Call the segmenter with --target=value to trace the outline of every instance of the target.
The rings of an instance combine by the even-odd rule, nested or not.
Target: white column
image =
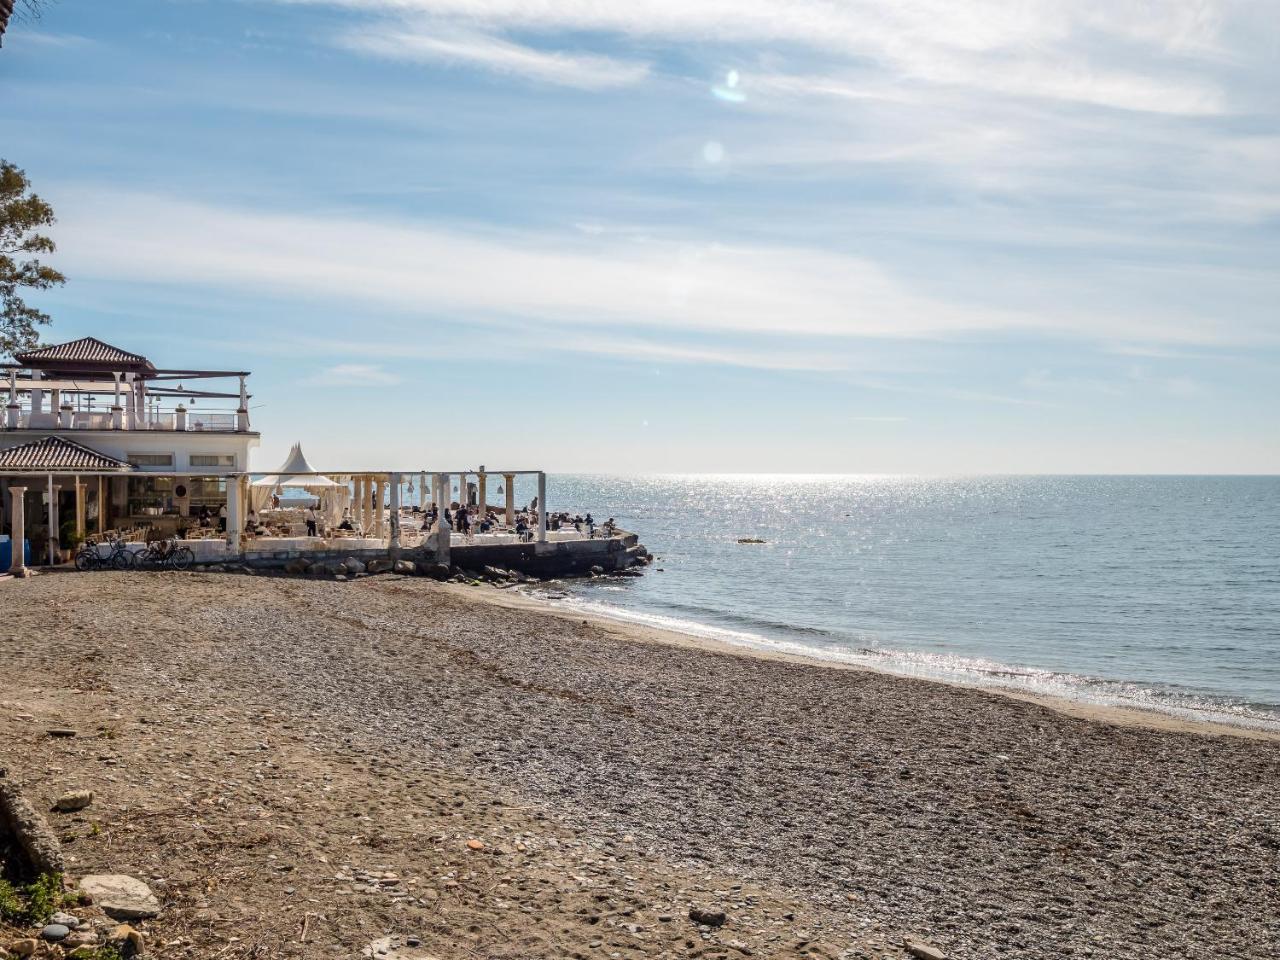
[[[247,378],[243,375],[239,377],[240,391],[240,396],[239,407],[237,411],[236,428],[237,432],[247,432],[249,429],[249,419],[247,385]]]
[[[459,484],[458,501],[460,508],[467,505],[467,473],[459,473]]]
[[[58,410],[59,420],[59,426],[63,429],[70,429],[73,424],[74,408],[72,404],[68,403],[61,403]]]
[[[538,509],[538,525],[537,540],[541,543],[547,542],[547,532],[548,528],[547,517],[546,490],[546,472],[539,472],[537,485]]]
[[[16,384],[17,378],[17,372],[16,368],[11,368],[9,372],[9,396],[8,403],[11,405],[17,405],[17,388]]]
[[[480,518],[483,520],[487,515],[487,474],[482,470],[478,475],[478,505],[480,513]]]
[[[175,409],[175,430],[185,432],[187,429],[188,411],[184,404],[179,403]]]
[[[227,521],[226,540],[230,552],[237,555],[241,549],[241,542],[245,519],[245,512],[243,497],[243,485],[240,477],[228,478],[227,487],[227,506],[228,514]]]
[[[375,536],[379,539],[383,537],[385,532],[384,513],[384,502],[385,498],[384,479],[383,475],[377,475],[374,479],[374,519],[373,523]]]
[[[389,547],[393,550],[398,550],[401,545],[400,539],[401,477],[400,473],[391,473],[388,478],[390,486],[389,495],[390,503],[389,507],[390,513]]]
[[[56,550],[58,546],[58,539],[59,521],[57,507],[57,494],[60,487],[53,482],[53,475],[49,473],[47,494],[48,500],[48,560],[50,567],[56,564]]]
[[[23,486],[9,486],[11,501],[11,555],[10,572],[19,575],[25,570],[24,557],[25,529],[25,506],[24,499],[27,488]]]
[[[424,513],[427,509],[429,500],[428,499],[429,490],[428,485],[428,476],[424,471],[419,478],[419,506]]]
[[[33,415],[43,411],[43,403],[44,391],[35,388],[34,383],[40,381],[43,376],[40,371],[34,370],[31,375],[33,386],[30,392],[30,410]]]
[[[100,538],[105,533],[107,517],[107,501],[105,487],[105,479],[101,474],[98,478],[97,507],[97,533]]]
[[[450,564],[450,530],[444,519],[444,511],[449,499],[450,480],[448,474],[437,474],[436,479],[441,500],[437,501],[438,507],[438,516],[434,531],[435,542],[434,551],[436,563]]]
[[[504,474],[505,490],[505,501],[506,523],[509,527],[514,527],[515,523],[515,497],[514,486],[515,474]]]

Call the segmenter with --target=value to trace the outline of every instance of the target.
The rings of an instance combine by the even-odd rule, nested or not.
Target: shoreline
[[[1274,738],[1188,735],[1184,726],[1099,722],[991,691],[775,656],[585,617],[512,593],[391,575],[343,583],[283,577],[107,572],[45,576],[7,585],[9,619],[0,643],[0,760],[43,807],[71,788],[96,791],[90,809],[57,821],[77,873],[121,872],[153,882],[166,912],[145,934],[192,943],[195,956],[304,958],[340,946],[349,957],[385,935],[413,937],[440,959],[617,956],[629,960],[683,956],[902,960],[904,937],[935,944],[950,960],[1060,956],[1260,956],[1275,912],[1273,789],[1280,748]],[[724,927],[693,923],[692,907],[724,911]],[[50,738],[52,728],[79,730],[74,738]]]
[[[536,596],[528,590],[490,590],[479,595],[487,602],[510,608],[551,614],[565,620],[585,621],[630,640],[689,648],[722,654],[874,674],[901,680],[932,683],[968,691],[992,694],[1042,706],[1073,718],[1160,731],[1215,736],[1231,736],[1280,742],[1280,731],[1210,719],[1182,716],[1155,708],[1130,707],[1096,703],[1045,693],[1023,691],[993,683],[988,685],[934,676],[905,674],[867,664],[852,663],[784,650],[772,650],[641,623],[592,611],[577,610],[559,605],[553,600]],[[450,590],[469,597],[477,596],[477,587],[447,585]]]

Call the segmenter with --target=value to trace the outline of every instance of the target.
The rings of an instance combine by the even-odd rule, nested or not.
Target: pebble
[[[689,918],[696,923],[708,927],[720,927],[728,920],[725,911],[694,906],[689,910]]]
[[[467,841],[468,848],[478,851],[484,849],[485,845],[482,841],[473,838]]]
[[[20,957],[33,955],[38,948],[38,941],[32,938],[27,938],[15,942],[11,944],[10,949],[13,954]]]
[[[56,912],[51,917],[49,922],[53,924],[61,924],[71,928],[76,928],[81,922],[77,916],[64,912]]]
[[[67,938],[71,932],[68,926],[60,923],[51,923],[43,927],[40,934],[41,938],[49,941],[56,942],[61,941]]]
[[[905,940],[904,945],[909,955],[917,960],[947,960],[946,954],[938,948],[918,941]]]

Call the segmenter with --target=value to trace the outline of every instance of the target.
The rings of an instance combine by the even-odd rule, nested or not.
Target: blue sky
[[[1280,21],[1275,2],[1031,0],[1021,2],[688,0],[344,0],[58,0],[39,23],[13,26],[0,53],[0,155],[21,165],[59,212],[57,261],[70,283],[39,301],[56,317],[50,341],[94,334],[170,365],[252,368],[260,467],[274,466],[295,439],[324,467],[534,465],[557,471],[966,472],[1280,472],[1280,99]]]

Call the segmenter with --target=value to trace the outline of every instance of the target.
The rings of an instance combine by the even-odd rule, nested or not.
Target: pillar
[[[478,473],[478,504],[481,520],[487,516],[487,474],[483,471]]]
[[[74,409],[73,405],[68,402],[62,402],[58,409],[58,421],[60,429],[71,429],[73,423]]]
[[[467,473],[460,473],[458,484],[458,501],[460,508],[467,505]]]
[[[15,402],[10,402],[6,408],[6,424],[9,429],[18,429],[20,421],[20,406]]]
[[[226,540],[230,554],[239,554],[241,550],[242,536],[247,512],[245,508],[244,485],[241,478],[228,478],[227,489],[227,521]]]
[[[508,527],[514,527],[515,523],[515,499],[514,484],[515,474],[504,474],[505,490],[505,503],[506,523]]]
[[[9,490],[11,502],[11,554],[10,573],[21,576],[25,570],[24,556],[25,538],[25,504],[24,500],[27,489],[25,486],[10,486]]]
[[[78,476],[75,481],[76,507],[76,531],[80,538],[83,538],[86,532],[86,503],[87,485],[79,480]]]
[[[102,537],[106,529],[107,517],[107,499],[105,495],[105,479],[102,475],[98,477],[97,506],[97,533],[99,537]]]
[[[43,379],[41,371],[36,370],[31,372],[31,378],[33,382],[32,388],[30,391],[30,412],[33,415],[43,412],[43,405],[44,391],[35,387],[35,383]]]
[[[450,552],[450,529],[444,520],[444,512],[449,496],[450,482],[448,474],[437,474],[436,479],[441,499],[438,503],[439,508],[437,520],[434,530],[434,554],[436,563],[449,564],[451,559]]]
[[[175,409],[175,430],[183,432],[187,430],[188,411],[184,404],[179,403]]]
[[[393,473],[388,476],[389,488],[389,509],[390,513],[389,528],[389,547],[391,551],[399,551],[401,544],[400,540],[401,474]]]
[[[239,378],[239,385],[240,399],[236,417],[236,432],[246,432],[250,429],[249,418],[247,384],[247,379],[243,374]]]
[[[54,483],[52,474],[48,478],[48,561],[50,566],[56,565],[56,552],[59,546],[59,537],[60,519],[58,515],[58,495],[60,491],[60,485]]]
[[[428,509],[428,478],[426,472],[421,472],[419,479],[419,485],[418,496],[419,506],[424,513]],[[431,491],[434,493],[434,486]]]
[[[537,481],[538,513],[538,522],[537,541],[541,543],[547,542],[547,532],[548,528],[546,494],[546,472],[539,472]]]
[[[373,524],[375,537],[382,538],[385,532],[384,516],[385,482],[383,475],[377,475],[374,479],[374,486],[373,505],[374,515]]]

